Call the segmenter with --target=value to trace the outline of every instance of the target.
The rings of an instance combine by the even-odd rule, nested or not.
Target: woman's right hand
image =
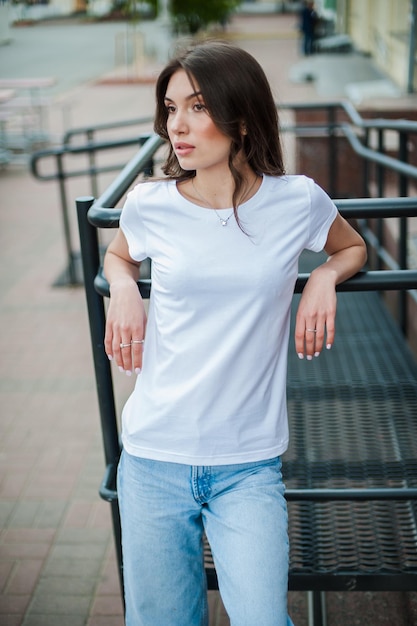
[[[138,374],[142,367],[143,342],[145,337],[146,323],[146,315],[144,304],[135,281],[130,279],[122,279],[111,283],[110,288],[111,297],[107,314],[105,340],[105,349],[109,359],[114,359],[120,370],[130,375],[133,371]]]
[[[147,318],[144,304],[137,285],[139,274],[139,263],[133,261],[129,255],[127,242],[121,230],[119,230],[116,236],[107,249],[104,261],[104,272],[110,285],[110,301],[107,313],[105,339],[104,343],[106,352],[110,360],[115,360],[120,370],[130,375],[134,372],[139,373],[142,367],[143,344],[145,336]]]

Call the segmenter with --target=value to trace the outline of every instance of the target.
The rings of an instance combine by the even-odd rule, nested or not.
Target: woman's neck
[[[188,180],[181,184],[180,191],[187,197],[195,203],[204,207],[214,209],[226,209],[233,207],[233,195],[235,187],[234,180],[231,174],[224,176],[211,176],[207,173],[197,172],[194,178]],[[244,176],[244,181],[241,193],[238,199],[238,204],[245,202],[251,198],[256,192],[260,185],[261,179],[249,167]]]

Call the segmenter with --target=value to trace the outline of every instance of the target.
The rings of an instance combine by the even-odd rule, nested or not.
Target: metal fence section
[[[62,146],[38,151],[31,156],[30,165],[32,173],[39,181],[57,181],[59,190],[60,205],[67,262],[65,283],[69,285],[80,285],[84,281],[77,268],[78,253],[75,249],[71,230],[68,197],[66,185],[69,178],[89,177],[90,191],[94,196],[98,196],[98,175],[123,170],[125,163],[115,163],[108,165],[98,165],[97,158],[99,154],[127,147],[139,147],[145,143],[149,137],[149,133],[135,133],[130,137],[116,140],[112,139],[97,140],[97,136],[107,132],[112,132],[127,128],[137,127],[151,122],[149,117],[117,123],[105,124],[68,131],[64,136]],[[70,165],[71,158],[86,155],[88,159],[88,166]],[[149,161],[148,168],[144,170],[150,175],[153,170],[153,163]]]
[[[288,397],[291,445],[283,460],[289,505],[291,545],[290,589],[310,591],[312,622],[316,626],[324,624],[323,592],[330,590],[410,590],[417,587],[417,365],[404,338],[376,292],[399,290],[409,294],[417,288],[417,269],[397,268],[365,270],[338,287],[337,349],[314,361],[313,367],[289,354]],[[117,228],[121,210],[113,208],[162,143],[158,137],[152,136],[99,199],[84,197],[77,200],[82,259],[104,445],[106,469],[99,494],[111,503],[115,536],[121,573],[120,531],[115,478],[120,450],[117,414],[114,401],[112,371],[104,351],[105,299],[108,295],[108,286],[102,272],[98,236],[99,229]],[[417,198],[397,198],[337,199],[336,204],[344,216],[361,220],[395,218],[399,220],[417,216]],[[301,292],[316,259],[302,258],[295,294]],[[217,579],[210,551],[206,545],[206,571],[210,588],[217,588]],[[149,277],[138,282],[143,297],[149,297],[151,282]]]
[[[411,184],[417,184],[417,166],[411,163],[417,144],[417,122],[402,120],[376,119],[364,119],[349,101],[339,101],[311,104],[281,104],[277,107],[282,111],[291,111],[296,115],[301,112],[319,115],[319,122],[283,126],[282,131],[298,137],[303,134],[322,132],[326,139],[326,166],[329,184],[325,187],[331,198],[339,197],[337,187],[339,162],[340,138],[345,137],[356,156],[362,160],[363,174],[361,196],[365,198],[373,196],[372,187],[376,188],[377,196],[381,198],[387,195],[387,175],[397,177],[397,197],[405,197],[409,195]],[[99,196],[98,179],[100,174],[120,171],[125,165],[117,163],[100,167],[96,161],[99,154],[127,146],[142,145],[153,134],[149,131],[141,132],[136,129],[152,126],[152,118],[139,118],[110,124],[104,124],[70,130],[64,135],[62,147],[55,149],[38,151],[32,155],[30,163],[33,175],[41,181],[58,181],[65,244],[68,263],[68,284],[80,284],[83,278],[77,274],[75,259],[79,254],[74,248],[70,226],[66,179],[88,175],[90,182],[90,193],[95,197]],[[392,269],[397,266],[404,270],[407,266],[408,216],[404,216],[400,221],[396,260],[387,253],[384,240],[383,217],[378,217],[375,227],[366,219],[362,219],[361,230],[369,246],[375,253],[379,270],[385,265]],[[83,154],[88,156],[88,166],[76,169],[69,169],[66,158]],[[406,302],[401,291],[398,304],[400,324],[404,331],[407,327]],[[129,131],[129,137],[103,141],[98,139],[105,133],[116,133],[121,136],[122,131]],[[396,154],[387,154],[391,135],[395,136]]]

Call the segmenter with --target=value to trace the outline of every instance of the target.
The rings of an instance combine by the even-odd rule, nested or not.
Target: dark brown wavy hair
[[[173,74],[179,70],[185,70],[192,84],[197,83],[207,110],[219,130],[231,139],[231,147],[229,157],[229,166],[235,182],[235,188],[233,199],[235,214],[237,219],[237,200],[242,190],[243,178],[234,164],[238,153],[242,150],[248,163],[257,174],[280,176],[285,173],[280,139],[278,114],[268,81],[260,64],[247,52],[237,47],[224,42],[210,41],[194,45],[181,52],[167,64],[160,74],[156,86],[156,111],[154,125],[155,132],[163,139],[169,141],[167,129],[167,111],[164,101],[169,81]],[[182,169],[170,144],[168,156],[162,168],[166,176],[179,181],[195,177],[195,171],[187,171]],[[247,134],[242,134],[242,125],[246,128]]]

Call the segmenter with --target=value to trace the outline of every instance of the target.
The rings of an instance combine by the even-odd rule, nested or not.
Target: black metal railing
[[[328,139],[327,166],[329,174],[329,185],[326,190],[332,198],[338,196],[337,189],[334,185],[337,178],[339,162],[337,158],[338,149],[337,140],[340,136],[345,136],[355,153],[364,159],[364,166],[361,196],[366,197],[371,196],[370,182],[375,179],[378,197],[385,197],[387,189],[385,175],[389,171],[398,173],[397,196],[403,197],[408,195],[410,180],[417,180],[417,167],[409,163],[415,153],[415,144],[409,140],[413,137],[417,140],[417,121],[388,119],[384,118],[375,119],[363,118],[349,100],[311,104],[289,103],[277,105],[280,110],[290,110],[297,113],[304,112],[308,114],[319,113],[319,121],[299,124],[282,129],[302,133],[322,131]],[[398,146],[394,156],[387,155],[388,143]],[[377,167],[374,175],[369,166],[373,162]],[[394,146],[388,151],[395,153]],[[388,140],[388,134],[395,137]]]
[[[102,153],[130,147],[140,147],[150,138],[150,132],[142,133],[116,140],[112,139],[97,141],[97,134],[106,131],[111,131],[124,127],[130,127],[150,122],[149,117],[137,120],[114,124],[101,125],[68,131],[65,135],[62,146],[38,151],[31,156],[30,163],[31,172],[39,181],[57,181],[59,191],[60,205],[67,262],[67,284],[72,285],[82,284],[82,278],[77,271],[77,253],[74,246],[69,209],[67,186],[67,181],[72,178],[87,177],[89,181],[89,192],[94,196],[98,196],[98,177],[102,174],[122,171],[126,163],[98,164],[97,156]],[[85,154],[88,159],[88,166],[73,165],[73,159]],[[151,159],[144,170],[149,176],[153,170],[153,163]],[[83,139],[82,143],[74,142],[76,138]]]
[[[135,178],[143,171],[151,156],[161,143],[155,135],[146,142],[134,160],[130,162],[109,188],[96,200],[90,196],[77,199],[77,210],[81,243],[81,249],[93,355],[104,447],[106,468],[100,490],[100,496],[111,504],[116,547],[122,580],[122,562],[116,482],[116,475],[120,449],[117,412],[116,411],[111,367],[104,350],[105,314],[104,298],[109,295],[108,285],[102,273],[98,234],[98,230],[104,228],[117,228],[121,210],[114,207]],[[288,502],[367,501],[411,501],[417,499],[417,488],[404,486],[399,487],[373,488],[296,488],[287,490]],[[417,288],[417,269],[365,270],[338,286],[338,291],[406,290]],[[417,199],[408,198],[376,199],[364,199],[336,201],[340,211],[347,217],[369,219],[377,216],[402,218],[417,216]],[[320,599],[320,588],[313,575],[295,574],[290,578],[296,589],[313,589],[317,603]],[[151,287],[149,278],[138,282],[143,297],[149,297]],[[308,278],[308,274],[300,274],[296,284],[295,293],[301,292]],[[208,571],[209,585],[217,585],[214,569]],[[321,585],[330,585],[327,579]],[[400,585],[405,584],[402,576]]]
[[[297,136],[311,133],[322,132],[327,140],[327,161],[326,165],[328,184],[324,187],[331,197],[338,198],[337,182],[340,165],[339,150],[339,140],[342,136],[348,141],[354,153],[362,162],[363,179],[361,197],[371,197],[372,180],[379,198],[387,195],[386,173],[397,176],[397,196],[404,197],[409,195],[411,184],[417,182],[417,167],[410,163],[414,155],[417,138],[417,122],[402,120],[378,119],[364,119],[349,101],[338,101],[311,104],[280,104],[278,109],[295,113],[318,114],[320,121],[313,123],[284,126],[282,130],[287,133],[293,132]],[[145,117],[132,120],[68,130],[63,139],[63,144],[60,148],[39,151],[32,155],[30,164],[33,175],[41,181],[58,181],[65,243],[68,265],[68,284],[79,284],[83,278],[77,275],[75,259],[78,255],[74,248],[70,224],[66,185],[67,178],[86,176],[90,179],[89,192],[95,197],[99,196],[98,179],[100,174],[120,171],[124,164],[98,165],[97,156],[102,152],[142,144],[150,137],[151,133],[140,133],[117,140],[99,140],[103,133],[121,134],[123,129],[131,133],[135,127],[151,126],[151,118]],[[360,225],[362,233],[376,257],[376,266],[380,269],[384,267],[407,269],[408,215],[400,218],[396,258],[389,254],[384,243],[383,217],[377,218],[375,227],[364,219]],[[403,330],[407,329],[407,307],[403,291],[399,294],[398,317]],[[65,157],[75,157],[83,154],[88,156],[88,166],[69,170]],[[394,134],[398,147],[396,155],[387,154],[388,135]],[[49,171],[43,171],[48,161],[51,165]]]

